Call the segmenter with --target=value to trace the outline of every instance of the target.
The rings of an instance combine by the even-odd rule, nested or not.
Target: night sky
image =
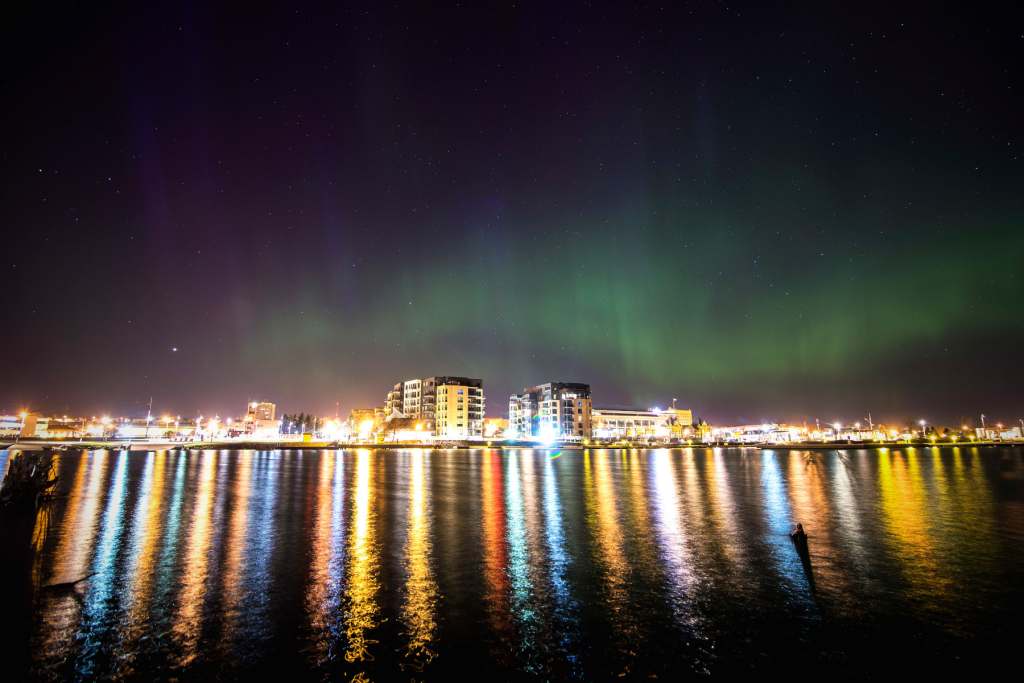
[[[1023,415],[1024,167],[1022,160],[1024,21],[993,6],[809,3],[757,9],[719,3],[513,4],[485,7],[472,2],[444,9],[439,3],[264,10],[254,5],[84,6],[77,15],[48,4],[6,20],[3,139],[4,312],[0,410],[142,414],[151,395],[155,412],[239,414],[249,398],[274,399],[282,411],[330,412],[379,403],[398,379],[448,373],[483,378],[489,415],[505,415],[510,391],[549,380],[590,382],[596,406],[682,405],[716,422],[847,418],[956,420],[982,411],[1010,422]]]

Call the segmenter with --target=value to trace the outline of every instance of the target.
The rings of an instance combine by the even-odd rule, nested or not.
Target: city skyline
[[[687,401],[678,404],[692,412],[694,421],[703,420],[713,425],[808,424],[820,423],[824,428],[837,424],[851,426],[856,423],[894,425],[916,428],[923,420],[929,425],[955,428],[959,425],[981,426],[987,417],[989,424],[1024,424],[1024,418],[1008,411],[975,410],[965,409],[938,413],[909,409],[902,414],[880,412],[870,409],[840,413],[830,413],[819,410],[796,415],[786,415],[768,410],[752,416],[714,416]],[[282,404],[273,396],[250,396],[243,401],[219,407],[211,406],[189,410],[177,410],[160,403],[149,404],[148,399],[128,410],[111,409],[109,403],[97,410],[54,409],[43,405],[21,404],[17,406],[0,406],[0,414],[17,415],[27,412],[58,417],[62,415],[77,418],[144,418],[148,412],[155,418],[170,415],[186,421],[201,416],[241,416],[238,405],[252,406],[266,401],[277,407],[279,413],[303,413],[325,418],[333,416],[343,418],[351,412],[375,408],[387,414],[391,392],[384,391],[383,396],[360,403],[344,404],[340,401],[318,408],[306,404],[292,405]],[[539,387],[528,386],[504,396],[493,397],[487,389],[486,379],[483,383],[484,396],[491,396],[485,403],[484,418],[509,418],[509,401]],[[678,396],[646,404],[621,404],[602,399],[599,394],[593,408],[603,410],[666,411],[682,399]]]

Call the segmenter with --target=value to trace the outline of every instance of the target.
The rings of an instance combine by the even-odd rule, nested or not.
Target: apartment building
[[[546,441],[582,441],[592,436],[592,403],[590,385],[581,383],[549,382],[544,384],[526,388],[522,393],[509,396],[509,422],[507,436],[516,439]]]

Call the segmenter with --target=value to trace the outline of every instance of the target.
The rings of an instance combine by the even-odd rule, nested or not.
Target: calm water
[[[38,583],[63,582],[96,572],[76,593],[38,592],[31,638],[33,676],[43,679],[245,677],[288,671],[296,678],[438,678],[464,672],[501,679],[527,677],[592,679],[824,665],[869,670],[888,668],[892,657],[912,666],[952,666],[1000,655],[1016,640],[1024,572],[1024,451],[945,448],[807,453],[746,450],[522,451],[233,451],[63,454],[59,462],[64,497],[47,518],[35,570]],[[810,537],[813,586],[787,536],[793,522],[802,521]]]

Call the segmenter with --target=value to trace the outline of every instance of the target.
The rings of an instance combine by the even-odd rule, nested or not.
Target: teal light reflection
[[[115,567],[123,533],[123,521],[128,475],[128,452],[120,451],[110,487],[108,500],[103,516],[101,526],[103,530],[93,565],[94,576],[84,597],[83,621],[79,636],[83,645],[76,662],[75,669],[78,675],[87,678],[93,674],[100,641],[94,634],[105,630],[109,625],[116,600],[114,588],[116,582]]]
[[[761,453],[761,483],[764,500],[763,512],[767,533],[766,540],[781,578],[788,583],[800,589],[797,594],[807,596],[810,587],[797,554],[789,537],[793,524],[790,506],[786,491],[786,485],[774,451],[766,450]]]
[[[554,460],[562,454],[560,450],[557,455],[544,459],[544,484],[545,534],[550,566],[549,573],[554,601],[554,617],[559,634],[559,643],[568,665],[570,677],[577,679],[582,677],[578,653],[579,627],[578,609],[572,594],[567,576],[572,560],[566,549],[561,506]]]
[[[530,578],[529,555],[526,526],[524,516],[521,475],[519,468],[519,455],[513,451],[506,460],[507,541],[509,550],[508,562],[511,596],[511,612],[519,627],[521,653],[527,655],[524,670],[535,671],[530,654],[534,654],[536,647],[536,624],[538,616],[531,598],[532,586]]]

